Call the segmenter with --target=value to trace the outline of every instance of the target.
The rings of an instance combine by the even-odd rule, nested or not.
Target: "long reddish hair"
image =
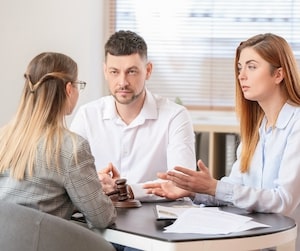
[[[256,51],[260,56],[270,64],[271,74],[273,74],[275,69],[282,67],[284,78],[281,83],[282,90],[285,94],[289,101],[296,105],[300,105],[300,79],[299,72],[296,60],[292,50],[290,46],[285,39],[277,35],[270,33],[260,34],[252,37],[247,40],[240,43],[236,50],[235,61],[235,72],[236,94],[236,111],[240,121],[240,133],[242,145],[240,170],[243,172],[247,172],[259,139],[259,129],[264,113],[263,111],[257,102],[245,99],[241,89],[238,77],[239,75],[238,63],[241,52],[244,48],[250,47]]]

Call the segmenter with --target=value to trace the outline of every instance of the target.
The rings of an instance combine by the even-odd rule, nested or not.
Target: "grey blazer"
[[[55,159],[51,160],[51,166],[48,166],[45,156],[45,150],[43,141],[38,145],[33,177],[26,175],[24,180],[19,181],[14,179],[9,176],[9,169],[7,172],[0,174],[0,200],[12,202],[34,208],[47,213],[67,219],[70,219],[75,209],[80,211],[85,217],[90,226],[101,229],[106,227],[114,223],[116,216],[116,211],[109,197],[104,194],[96,170],[93,157],[88,143],[85,139],[79,136],[75,142],[72,141],[69,132],[66,132],[60,153],[60,170],[57,169]],[[77,154],[77,163],[74,155],[74,146]]]

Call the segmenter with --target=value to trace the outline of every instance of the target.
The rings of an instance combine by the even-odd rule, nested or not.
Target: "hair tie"
[[[30,88],[30,93],[32,94],[36,93],[35,92],[34,88],[35,90],[34,86],[31,81],[30,76],[29,74],[24,74],[24,75],[28,82],[29,90]]]

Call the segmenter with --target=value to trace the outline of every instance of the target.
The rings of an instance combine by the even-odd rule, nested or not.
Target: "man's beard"
[[[118,103],[123,104],[129,104],[140,97],[143,93],[145,89],[143,88],[140,92],[132,96],[130,100],[127,100],[124,102],[119,99],[118,99],[116,95],[112,95]]]

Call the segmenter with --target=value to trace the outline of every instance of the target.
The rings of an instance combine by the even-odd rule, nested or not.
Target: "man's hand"
[[[144,185],[144,188],[147,189],[147,192],[171,199],[176,199],[182,197],[194,197],[196,193],[202,193],[212,195],[214,196],[215,194],[217,184],[217,180],[213,178],[210,174],[208,169],[202,161],[198,160],[197,164],[198,164],[199,171],[192,170],[187,168],[176,166],[173,171],[169,171],[166,173],[158,173],[157,177],[165,181],[160,183],[150,183]]]
[[[169,181],[162,181],[164,182],[151,183],[147,183],[142,187],[146,189],[148,194],[154,194],[158,196],[164,197],[168,199],[175,200],[179,198],[186,197],[193,197],[193,193],[189,191],[180,188],[176,186],[173,182]],[[165,176],[165,173],[159,173],[158,176]]]
[[[113,165],[112,163],[109,163],[107,167],[98,172],[98,176],[100,181],[102,185],[103,191],[106,193],[108,193],[115,190],[116,186],[115,181],[120,178],[120,175],[118,171]]]

